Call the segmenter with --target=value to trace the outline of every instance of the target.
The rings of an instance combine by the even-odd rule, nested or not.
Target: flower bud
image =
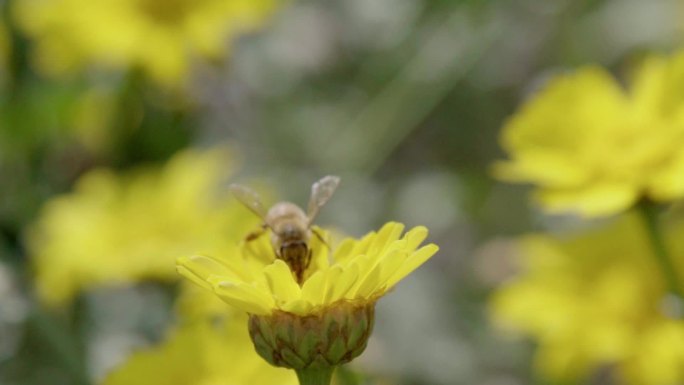
[[[333,367],[350,361],[361,354],[365,349],[373,327],[375,302],[353,303],[342,301],[309,315],[303,316],[277,310],[272,315],[251,315],[249,321],[249,332],[258,354],[273,365],[298,370]]]

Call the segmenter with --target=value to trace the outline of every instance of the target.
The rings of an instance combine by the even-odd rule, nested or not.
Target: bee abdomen
[[[292,241],[283,243],[280,248],[279,257],[281,259],[288,265],[295,276],[299,284],[303,284],[304,272],[308,268],[311,258],[311,254],[306,243],[302,241]]]

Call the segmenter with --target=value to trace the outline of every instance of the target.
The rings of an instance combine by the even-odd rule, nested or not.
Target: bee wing
[[[235,184],[230,184],[229,189],[234,196],[244,205],[263,220],[265,220],[266,214],[266,210],[262,203],[261,203],[259,195],[256,192],[249,188],[241,185]]]
[[[340,177],[327,175],[312,185],[312,190],[308,206],[307,213],[309,224],[311,224],[317,215],[321,207],[323,207],[334,193],[340,182]]]

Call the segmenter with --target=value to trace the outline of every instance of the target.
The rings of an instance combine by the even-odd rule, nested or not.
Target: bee
[[[277,258],[282,260],[288,265],[295,276],[299,284],[303,283],[304,273],[309,266],[312,256],[312,252],[308,245],[312,235],[318,238],[325,243],[320,234],[310,227],[320,210],[328,201],[335,191],[340,181],[340,177],[328,175],[322,178],[312,185],[310,197],[306,214],[297,204],[289,202],[278,202],[267,211],[256,192],[242,185],[233,184],[228,187],[231,193],[243,204],[255,214],[261,218],[263,222],[260,229],[248,234],[245,239],[246,242],[252,241],[264,234],[267,230],[271,230],[271,243]]]

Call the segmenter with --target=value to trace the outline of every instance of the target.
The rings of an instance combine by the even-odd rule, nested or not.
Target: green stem
[[[677,271],[673,263],[666,246],[662,229],[658,216],[657,205],[651,202],[644,201],[638,205],[648,236],[654,255],[667,282],[669,292],[681,299],[683,298],[680,282]]]
[[[320,367],[318,368],[310,368],[306,369],[296,370],[297,376],[299,380],[300,385],[330,385],[332,377],[333,372],[336,367]]]

